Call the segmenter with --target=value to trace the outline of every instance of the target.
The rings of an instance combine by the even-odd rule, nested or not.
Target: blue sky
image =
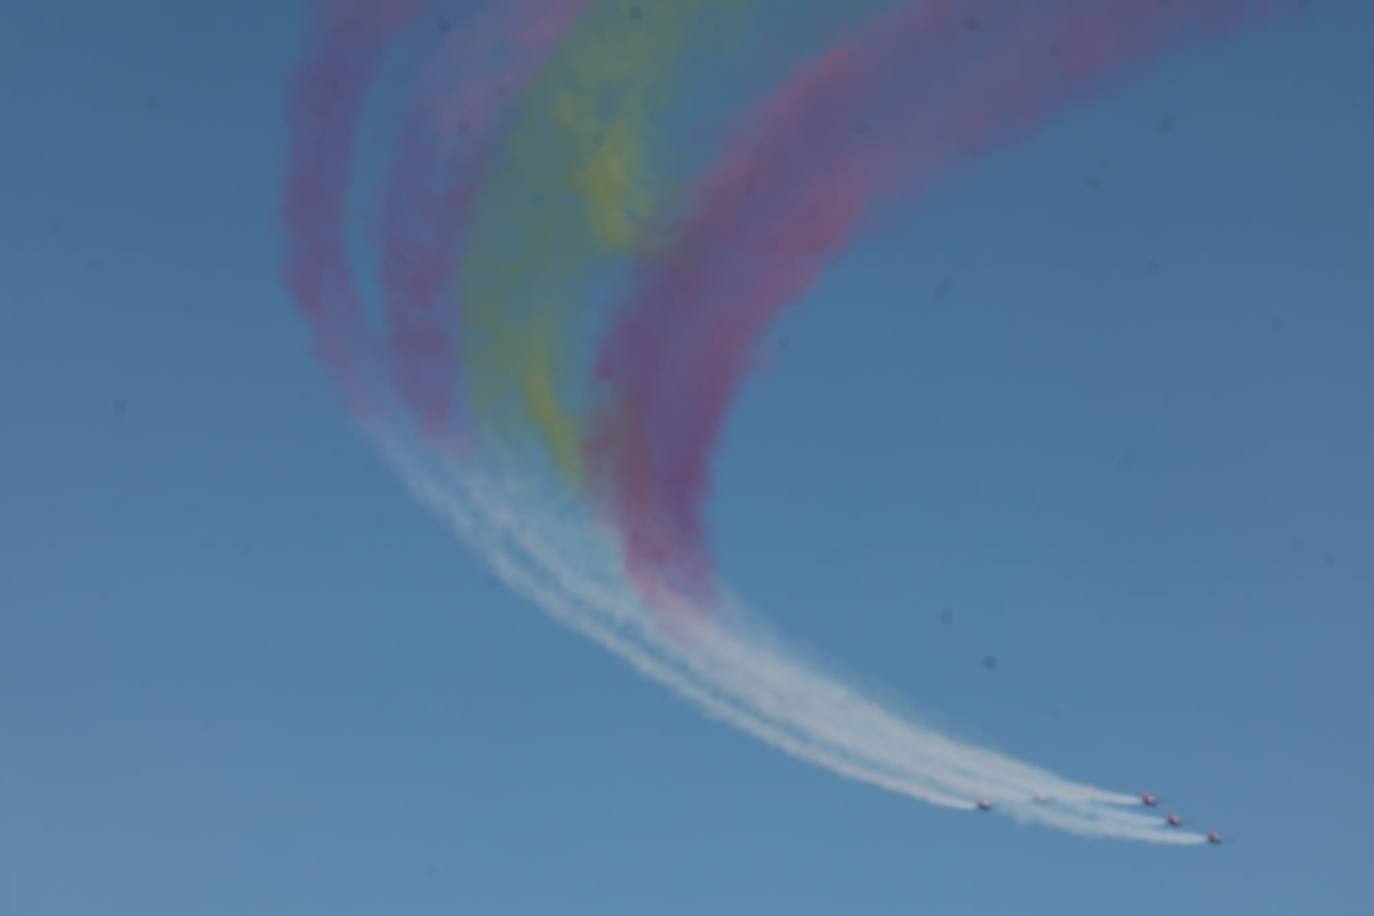
[[[726,572],[781,627],[855,677],[955,733],[1110,788],[1156,790],[1183,814],[1238,838],[1233,847],[1175,850],[1086,840],[913,803],[800,764],[712,722],[499,589],[398,483],[349,423],[279,282],[282,80],[296,58],[301,18],[294,6],[74,2],[20,5],[0,33],[0,203],[0,417],[0,915],[522,913],[1366,913],[1374,743],[1369,724],[1374,440],[1367,393],[1374,389],[1374,178],[1374,9],[1338,0],[1220,46],[1181,54],[1098,103],[1067,113],[1030,141],[961,172],[857,247],[791,315],[729,428],[712,515]]]

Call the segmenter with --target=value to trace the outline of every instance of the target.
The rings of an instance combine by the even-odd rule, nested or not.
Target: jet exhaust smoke
[[[721,429],[763,333],[833,258],[854,242],[872,208],[897,196],[914,197],[963,162],[1031,131],[1058,110],[1187,38],[1226,32],[1280,0],[928,0],[895,4],[880,18],[806,62],[740,121],[715,165],[678,194],[666,194],[650,168],[655,128],[687,38],[713,9],[741,9],[765,0],[491,0],[448,25],[405,115],[379,212],[381,329],[373,326],[350,254],[348,215],[361,117],[394,43],[428,22],[426,0],[320,0],[307,56],[294,76],[288,109],[291,138],[283,205],[288,234],[284,280],[313,331],[316,354],[343,387],[350,410],[408,487],[516,592],[719,720],[792,756],[852,779],[940,807],[997,813],[1076,834],[1171,845],[1218,842],[1138,809],[1140,797],[1101,789],[937,732],[841,679],[782,639],[716,575],[701,514]],[[579,410],[564,393],[589,316],[604,318],[586,375],[596,387],[591,408]],[[590,304],[572,294],[612,263],[630,277],[625,300]]]

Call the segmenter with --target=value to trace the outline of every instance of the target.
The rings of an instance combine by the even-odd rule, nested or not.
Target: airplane
[[[1213,845],[1221,845],[1223,841],[1221,836],[1217,833],[1213,831],[1208,833],[1207,838],[1207,842]]]
[[[1141,793],[1140,798],[1142,804],[1148,807],[1155,807],[1159,804],[1159,799],[1157,796],[1147,793]]]
[[[985,800],[979,799],[976,803],[978,809],[982,811],[987,811],[991,809],[991,804]]]
[[[1166,816],[1166,823],[1172,827],[1178,827],[1182,826],[1183,821],[1177,814],[1171,813]]]

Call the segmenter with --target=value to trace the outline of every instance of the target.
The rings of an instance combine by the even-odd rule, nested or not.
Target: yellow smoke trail
[[[576,307],[599,259],[634,248],[659,196],[649,166],[649,127],[664,105],[679,52],[701,13],[709,7],[740,7],[745,0],[607,0],[582,15],[551,64],[518,105],[507,140],[482,189],[461,268],[466,358],[473,405],[484,420],[506,430],[532,426],[562,476],[571,484],[581,480],[580,424],[566,387]]]

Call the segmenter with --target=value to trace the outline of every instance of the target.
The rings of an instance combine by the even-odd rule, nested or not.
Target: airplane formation
[[[1142,806],[1153,808],[1159,807],[1160,799],[1156,796],[1149,793],[1143,793],[1139,796]],[[1171,812],[1165,816],[1165,822],[1168,826],[1177,828],[1182,826],[1184,822],[1180,816]],[[1207,833],[1207,842],[1212,845],[1220,845],[1224,842],[1222,836],[1213,830]],[[976,803],[977,809],[981,811],[990,811],[992,807],[991,802],[979,798]],[[1043,803],[1049,800],[1045,796],[1037,795],[1034,800]]]

